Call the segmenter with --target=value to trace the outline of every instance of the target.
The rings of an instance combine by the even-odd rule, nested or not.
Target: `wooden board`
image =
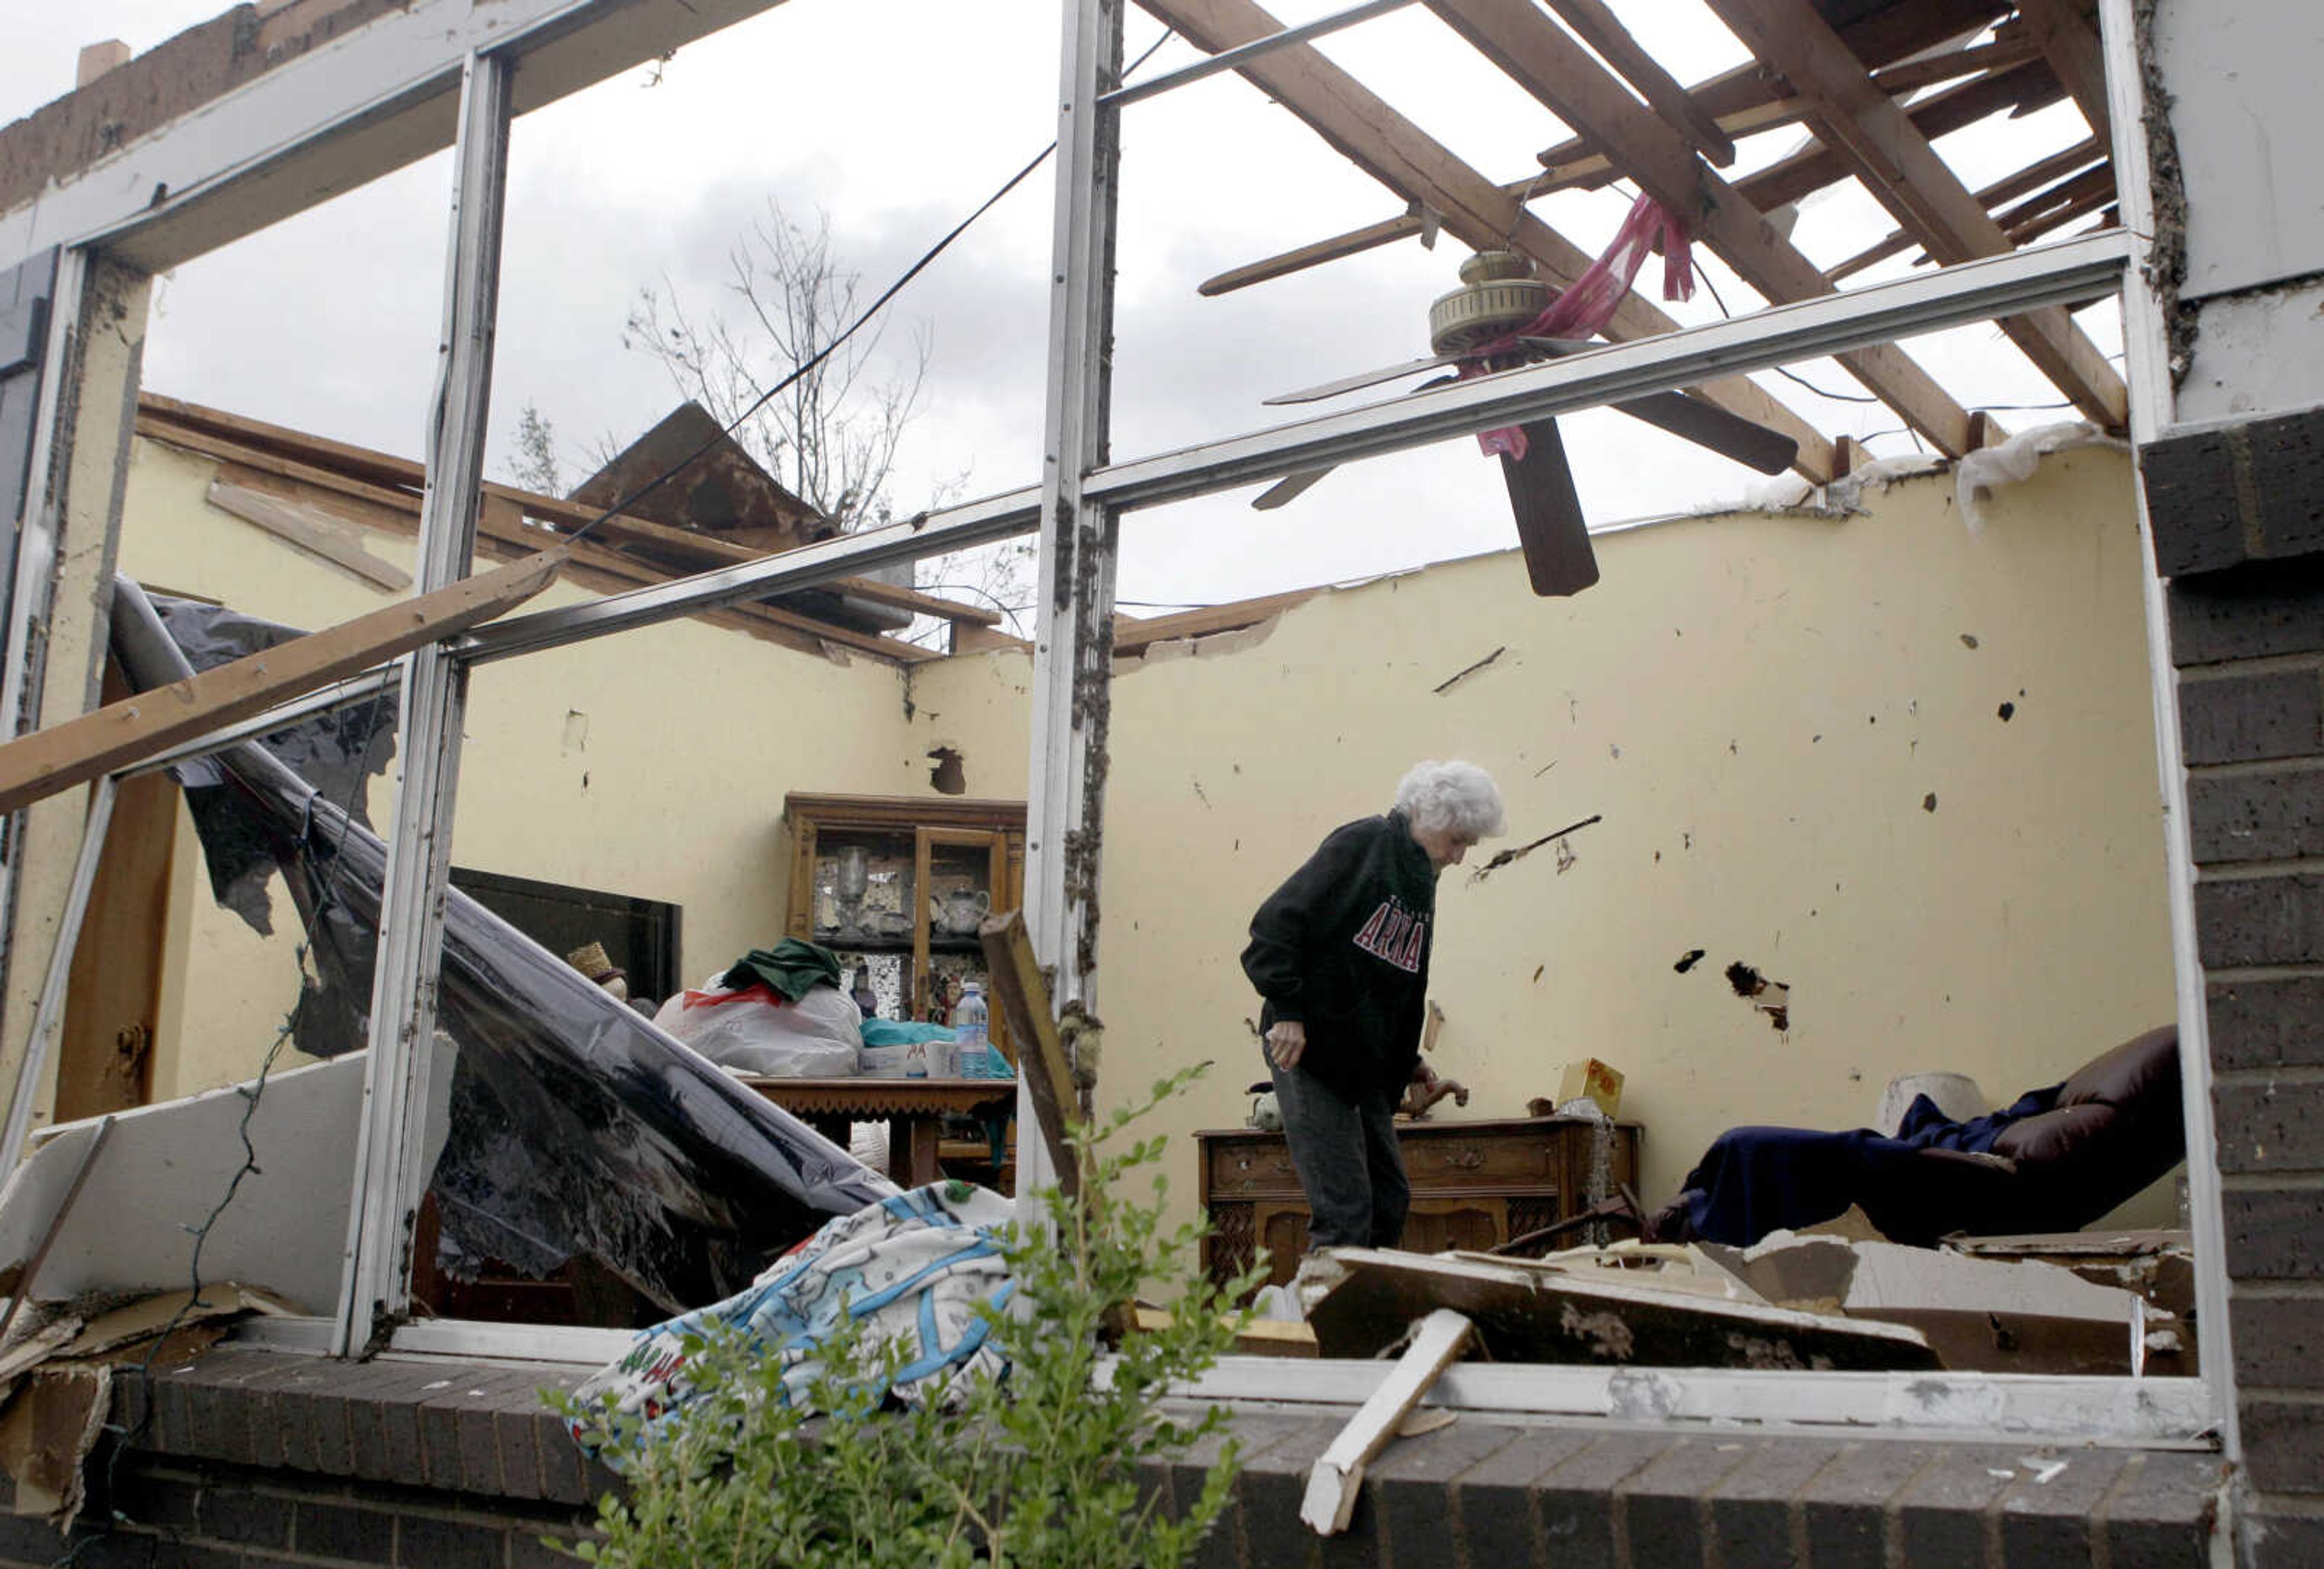
[[[535,595],[554,580],[567,556],[559,548],[291,641],[0,745],[0,812],[14,811],[39,799],[135,763],[169,748],[394,659],[410,651],[488,621]]]
[[[1897,1326],[1657,1290],[1627,1281],[1600,1280],[1512,1265],[1375,1250],[1342,1249],[1331,1254],[1350,1274],[1311,1309],[1307,1320],[1325,1357],[1373,1357],[1402,1337],[1412,1321],[1434,1308],[1448,1307],[1471,1319],[1487,1352],[1496,1360],[1606,1366],[1684,1366],[1775,1370],[1912,1371],[1936,1369],[1939,1360],[1921,1334]]]
[[[1019,1044],[1019,1066],[1021,1078],[1029,1088],[1043,1140],[1057,1173],[1060,1189],[1069,1195],[1078,1192],[1078,1164],[1065,1135],[1068,1121],[1078,1117],[1078,1100],[1045,979],[1035,955],[1021,911],[1013,910],[984,920],[980,934],[992,993]]]

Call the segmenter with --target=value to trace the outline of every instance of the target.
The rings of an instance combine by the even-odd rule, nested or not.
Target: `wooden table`
[[[1456,1248],[1480,1251],[1566,1218],[1588,1204],[1593,1138],[1599,1124],[1575,1118],[1543,1118],[1398,1122],[1397,1131],[1413,1197],[1402,1247],[1425,1253]],[[1244,1129],[1199,1131],[1198,1197],[1213,1228],[1203,1244],[1205,1272],[1222,1284],[1250,1266],[1259,1247],[1268,1250],[1275,1283],[1288,1284],[1305,1246],[1309,1211],[1282,1133]],[[1635,1184],[1638,1123],[1616,1123],[1608,1180]]]
[[[1018,1087],[1014,1079],[818,1077],[779,1077],[742,1076],[742,1083],[804,1121],[843,1148],[848,1147],[851,1121],[885,1121],[890,1126],[889,1177],[904,1187],[918,1186],[940,1177],[937,1151],[943,1121],[947,1117],[985,1115],[1013,1106]]]

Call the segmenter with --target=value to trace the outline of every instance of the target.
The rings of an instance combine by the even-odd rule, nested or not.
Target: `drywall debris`
[[[1705,955],[1706,950],[1700,948],[1689,949],[1674,964],[1674,968],[1676,973],[1683,974],[1689,973]]]
[[[1755,1009],[1768,1015],[1773,1028],[1780,1033],[1788,1032],[1788,983],[1768,980],[1756,968],[1739,959],[1730,964],[1723,974],[1738,997],[1750,1001]]]
[[[1470,676],[1492,665],[1508,651],[1506,645],[1497,647],[1483,658],[1464,668],[1436,686],[1433,691],[1441,696]]]
[[[1960,457],[1955,466],[1956,491],[1963,519],[1972,533],[1981,530],[1986,521],[1985,503],[2000,485],[2023,482],[2032,477],[2043,456],[2086,446],[2104,446],[2128,452],[2127,444],[2085,422],[2067,422],[2036,428],[2021,433],[1995,447],[1979,448]]]

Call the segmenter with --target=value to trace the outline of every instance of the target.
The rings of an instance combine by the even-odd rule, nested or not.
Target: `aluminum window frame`
[[[1146,94],[1119,88],[1123,0],[1066,0],[1061,32],[1061,103],[1044,472],[1040,483],[761,561],[504,621],[404,657],[401,742],[449,736],[435,771],[400,789],[383,928],[364,1147],[354,1165],[346,1287],[332,1318],[268,1322],[250,1334],[290,1351],[463,1355],[595,1365],[627,1334],[442,1322],[374,1330],[406,1307],[419,1127],[407,1114],[424,1061],[400,1047],[431,1020],[439,942],[426,941],[446,890],[461,694],[472,668],[867,569],[1033,531],[1043,535],[1026,898],[1038,953],[1059,970],[1059,1001],[1093,1002],[1095,854],[1069,880],[1072,837],[1102,819],[1102,717],[1093,725],[1090,682],[1107,679],[1114,543],[1121,513],[1354,458],[2029,308],[2123,295],[2134,436],[2148,439],[2172,420],[2159,302],[2134,265],[2153,230],[2131,0],[2100,0],[2125,226],[1513,372],[1118,463],[1107,462],[1106,387],[1120,110]],[[2149,655],[2169,849],[2203,1373],[2189,1380],[1513,1368],[1447,1374],[1435,1398],[1463,1409],[1848,1428],[1854,1432],[2190,1444],[2216,1432],[2232,1460],[2237,1452],[2224,1251],[2172,670],[2159,578],[2146,573]],[[606,0],[496,0],[510,25],[495,33],[464,0],[419,0],[410,14],[460,16],[461,130],[447,272],[445,374],[430,447],[420,550],[429,586],[465,575],[474,548],[474,479],[486,411],[501,211],[511,120],[521,110],[623,68],[622,44],[601,51],[604,69],[561,58],[552,88],[528,97],[514,87],[520,57],[580,39],[618,7]],[[257,155],[245,145],[154,209],[101,212],[90,189],[32,215],[0,215],[0,254],[46,247],[60,224],[71,230],[60,278],[80,279],[104,248],[134,260],[193,254],[237,236],[214,216],[241,181],[279,205],[266,171],[447,91],[439,59],[361,102],[307,116]],[[1233,1358],[1189,1394],[1340,1406],[1359,1403],[1383,1375],[1379,1364]],[[644,37],[687,39],[766,7],[756,0],[681,5],[654,0]],[[207,736],[119,778],[229,743],[283,722],[281,710]],[[359,29],[305,83],[367,81]],[[60,384],[44,392],[43,449],[70,401]],[[300,83],[272,72],[254,86],[277,106]],[[60,284],[53,335],[68,331],[79,291]],[[54,517],[37,487],[24,503],[28,528]],[[98,810],[77,873],[89,871],[103,831]],[[1367,3],[1327,23],[1340,26],[1393,7]],[[337,690],[290,706],[301,713],[349,695]],[[28,625],[22,602],[12,616],[12,652]],[[1175,72],[1153,91],[1213,73]],[[392,23],[410,50],[409,18]]]

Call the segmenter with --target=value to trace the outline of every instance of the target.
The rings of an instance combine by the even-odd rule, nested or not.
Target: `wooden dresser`
[[[1589,1204],[1593,1139],[1598,1125],[1577,1119],[1549,1117],[1399,1124],[1398,1132],[1413,1196],[1402,1247],[1417,1251],[1486,1249],[1568,1217]],[[1205,1270],[1222,1283],[1250,1266],[1258,1246],[1268,1250],[1275,1282],[1288,1283],[1305,1246],[1308,1210],[1282,1133],[1236,1129],[1199,1131],[1198,1195],[1213,1229],[1203,1247]],[[1639,1126],[1617,1123],[1609,1163],[1610,1182],[1635,1184]]]

